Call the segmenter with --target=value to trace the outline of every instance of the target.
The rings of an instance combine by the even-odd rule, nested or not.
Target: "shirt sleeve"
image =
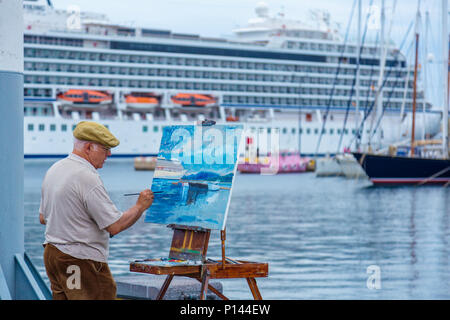
[[[87,210],[91,217],[96,223],[101,230],[109,226],[118,220],[119,220],[123,213],[119,211],[111,200],[105,189],[103,185],[98,185],[87,193],[85,197],[85,201]]]
[[[38,212],[39,216],[41,213],[44,217],[46,221],[47,218],[46,213],[44,210],[44,199],[43,192],[41,189],[41,196],[39,208],[39,214]]]

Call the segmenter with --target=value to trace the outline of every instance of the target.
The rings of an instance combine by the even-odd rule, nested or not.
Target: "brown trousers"
[[[51,244],[46,244],[44,251],[44,262],[47,274],[49,279],[54,300],[112,300],[116,298],[116,284],[113,278],[107,263],[104,263],[86,259],[78,259],[62,252]]]

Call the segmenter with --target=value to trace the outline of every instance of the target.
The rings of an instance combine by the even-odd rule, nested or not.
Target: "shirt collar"
[[[69,159],[79,162],[86,166],[92,171],[96,173],[97,173],[97,171],[93,165],[90,162],[83,158],[73,153],[70,153],[68,156]]]

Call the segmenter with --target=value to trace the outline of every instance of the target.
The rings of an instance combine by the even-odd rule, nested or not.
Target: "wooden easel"
[[[185,226],[172,224],[167,226],[174,230],[169,256],[169,259],[180,260],[185,260],[185,263],[182,262],[171,265],[160,265],[160,259],[153,259],[139,260],[135,261],[130,264],[130,271],[161,275],[167,275],[166,279],[163,284],[157,296],[157,300],[162,300],[174,276],[183,276],[196,279],[201,283],[200,300],[205,300],[208,289],[224,300],[229,299],[209,284],[209,279],[246,278],[248,284],[251,292],[255,300],[262,300],[255,278],[268,276],[268,263],[262,263],[234,260],[225,256],[225,246],[226,234],[225,230],[221,230],[222,261],[217,261],[205,258],[206,256],[211,230],[198,227]],[[152,262],[158,262],[153,265]]]
[[[204,228],[171,224],[167,226],[174,230],[169,256],[165,261],[172,262],[168,259],[179,260],[184,260],[179,263],[175,262],[165,264],[161,259],[154,259],[138,260],[130,263],[130,271],[161,275],[167,275],[166,279],[163,284],[157,296],[157,300],[162,300],[174,276],[183,276],[197,279],[201,284],[200,300],[206,299],[206,294],[209,289],[222,299],[227,300],[229,299],[209,284],[209,279],[242,278],[246,278],[248,284],[254,299],[261,300],[262,298],[257,285],[255,277],[268,277],[268,264],[244,261],[238,261],[225,257],[225,245],[226,235],[225,230],[221,230],[221,235],[222,257],[221,261],[217,261],[206,258],[210,235],[211,230]],[[199,123],[202,126],[214,126],[216,122],[212,120],[204,120]]]

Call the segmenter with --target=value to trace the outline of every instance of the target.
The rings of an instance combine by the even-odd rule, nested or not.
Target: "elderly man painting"
[[[120,143],[106,127],[95,122],[82,121],[78,124],[73,133],[75,139],[73,151],[68,157],[53,164],[43,179],[39,219],[41,223],[46,225],[44,247],[44,262],[54,299],[114,299],[116,295],[116,285],[107,263],[110,237],[132,226],[153,202],[153,193],[147,189],[141,192],[135,205],[123,213],[118,210],[109,197],[97,171],[111,154],[111,149]]]

